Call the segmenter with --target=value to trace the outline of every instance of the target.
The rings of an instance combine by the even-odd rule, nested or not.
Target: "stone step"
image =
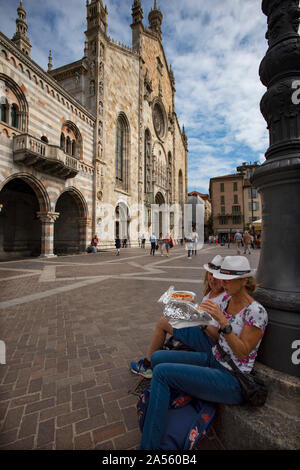
[[[244,405],[242,406],[235,406],[219,405],[213,425],[217,437],[226,450],[300,450],[300,418],[299,414],[300,406],[300,382],[299,378],[293,377],[271,369],[257,362],[255,368],[258,376],[263,379],[268,387],[269,391],[267,402],[263,407],[255,408]]]

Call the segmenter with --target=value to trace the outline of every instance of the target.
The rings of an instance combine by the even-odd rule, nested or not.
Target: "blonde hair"
[[[258,286],[255,278],[253,277],[249,277],[247,281],[247,283],[245,287],[250,294],[250,292],[254,292],[256,291]]]
[[[204,284],[204,289],[203,296],[206,296],[210,291],[211,290],[209,285],[208,278],[208,271],[205,272],[204,281],[203,280]]]

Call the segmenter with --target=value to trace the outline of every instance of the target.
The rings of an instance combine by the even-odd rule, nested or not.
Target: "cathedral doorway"
[[[38,212],[45,209],[46,204],[39,189],[35,186],[33,181],[28,182],[25,178],[17,177],[13,177],[3,186],[0,192],[0,255],[5,256],[9,255],[32,256],[39,256],[41,253],[41,222],[38,217]]]
[[[154,229],[154,233],[159,237],[161,233],[164,238],[168,235],[168,226],[166,212],[165,198],[161,192],[158,192],[155,197],[155,204],[159,206],[158,208],[156,207],[154,211],[153,217]]]
[[[130,226],[129,228],[130,221],[129,210],[126,204],[122,202],[121,202],[116,206],[115,213],[115,237],[119,237],[126,247],[127,243],[128,245],[129,239],[129,232]]]
[[[79,195],[75,191],[69,190],[61,194],[56,203],[55,212],[59,214],[54,226],[54,254],[59,255],[77,253],[85,250],[86,233],[82,228],[86,227],[86,211],[84,205],[84,203]]]

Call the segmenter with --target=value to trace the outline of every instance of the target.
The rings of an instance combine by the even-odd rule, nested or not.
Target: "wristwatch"
[[[227,325],[222,329],[223,328],[219,328],[218,333],[226,334],[230,334],[232,331],[232,326],[229,324]]]

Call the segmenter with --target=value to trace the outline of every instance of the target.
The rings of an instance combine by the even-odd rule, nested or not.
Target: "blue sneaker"
[[[152,377],[152,368],[150,367],[145,367],[144,364],[144,359],[142,359],[137,362],[131,362],[130,367],[131,372],[143,376],[144,378],[151,379]]]

